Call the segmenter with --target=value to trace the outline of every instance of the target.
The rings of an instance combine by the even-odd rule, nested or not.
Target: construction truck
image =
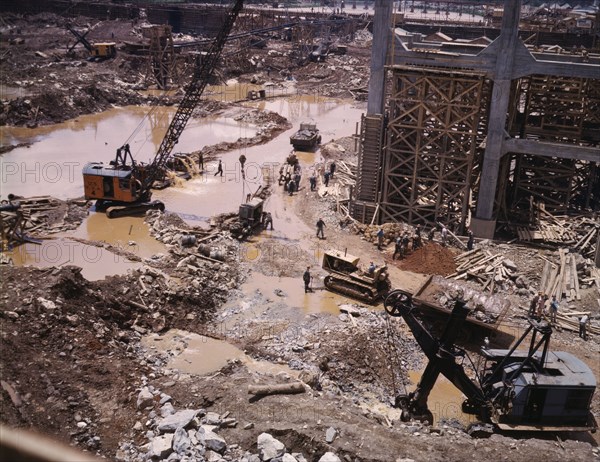
[[[481,350],[483,366],[475,371],[475,381],[466,373],[462,364],[468,355],[466,351],[455,345],[457,337],[471,310],[461,301],[456,301],[443,333],[438,340],[415,316],[417,310],[410,295],[397,290],[389,293],[384,302],[385,310],[390,316],[402,316],[429,361],[415,390],[407,394],[398,395],[395,400],[396,406],[401,409],[401,420],[408,421],[412,419],[433,422],[433,416],[427,405],[429,395],[440,373],[456,386],[466,397],[462,407],[464,412],[477,415],[484,423],[471,426],[471,430],[479,434],[494,430],[543,431],[559,432],[568,431],[596,431],[597,423],[590,409],[592,399],[596,386],[596,380],[591,370],[586,364],[570,353],[550,351],[549,346],[552,329],[550,325],[544,321],[529,320],[529,325],[522,335],[510,349],[495,349],[486,344]],[[529,345],[527,349],[518,349],[521,344]]]
[[[322,268],[330,274],[324,278],[325,287],[329,290],[372,304],[381,298],[386,296],[390,289],[391,285],[386,265],[377,267],[371,272],[359,268],[359,264],[360,258],[347,253],[334,250],[328,250],[323,254]]]
[[[239,209],[238,220],[231,226],[230,231],[235,238],[242,240],[251,235],[255,230],[263,225],[263,210],[264,202],[262,199],[254,197],[248,202],[240,205]]]
[[[233,7],[228,13],[220,30],[210,48],[200,63],[172,120],[153,160],[149,165],[135,161],[127,143],[118,149],[115,159],[106,165],[101,162],[90,162],[83,167],[83,177],[85,198],[89,200],[97,200],[97,210],[105,210],[110,218],[140,213],[153,209],[164,209],[164,205],[159,201],[151,201],[151,189],[155,181],[165,176],[165,167],[173,149],[198,103],[219,60],[227,38],[243,5],[243,0],[235,0]]]

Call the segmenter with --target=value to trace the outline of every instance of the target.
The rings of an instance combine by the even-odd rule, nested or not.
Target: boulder
[[[175,414],[175,412],[176,412],[173,406],[170,402],[166,402],[160,409],[160,414],[162,418]]]
[[[201,443],[209,450],[222,454],[225,450],[227,446],[226,442],[223,438],[212,431],[206,430],[202,427],[198,434]]]
[[[319,462],[341,462],[341,460],[338,456],[331,452],[326,452],[319,460]]]
[[[169,433],[174,432],[177,428],[182,427],[184,428],[187,427],[197,414],[198,410],[183,410],[175,413],[164,418],[159,422],[157,427],[159,432],[163,433],[167,432]]]
[[[175,452],[179,454],[184,454],[191,446],[191,442],[187,432],[183,427],[178,427],[173,436],[172,447]]]
[[[516,272],[518,269],[517,265],[511,260],[505,258],[502,262],[503,266],[510,270],[511,271]]]
[[[154,403],[154,396],[147,387],[143,387],[138,396],[136,406],[137,404],[137,409],[144,409],[153,405]]]
[[[326,442],[330,444],[334,441],[337,435],[337,431],[335,428],[331,427],[329,427],[326,432]]]
[[[148,458],[164,459],[169,456],[172,451],[172,446],[173,434],[167,434],[153,438],[149,446]]]
[[[298,462],[298,460],[292,455],[287,453],[285,454],[284,454],[281,460],[283,461],[281,462]]]
[[[257,442],[257,446],[259,453],[259,455],[262,461],[269,461],[274,458],[282,456],[285,452],[285,445],[271,435],[267,433],[263,433],[258,436]]]

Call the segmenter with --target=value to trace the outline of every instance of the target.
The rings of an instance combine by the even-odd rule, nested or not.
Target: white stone
[[[281,457],[285,452],[285,445],[271,435],[267,433],[263,433],[258,436],[257,442],[257,446],[259,453],[259,455],[262,461],[268,461],[272,459],[277,457]]]
[[[172,446],[173,434],[166,434],[153,438],[150,444],[150,449],[148,453],[148,457],[150,458],[154,457],[160,459],[166,458],[172,451]]]
[[[189,410],[185,410],[179,411],[162,419],[158,424],[157,428],[161,433],[168,432],[174,432],[177,428],[181,427],[185,428],[194,418],[198,411],[196,410]]]
[[[208,431],[202,428],[197,434],[200,439],[201,443],[208,449],[216,452],[222,454],[225,450],[227,446],[226,441],[222,437],[211,431]]]
[[[143,409],[147,407],[152,406],[154,403],[154,397],[153,395],[148,388],[149,387],[143,387],[138,396],[137,401],[137,409]]]
[[[282,462],[297,462],[299,461],[295,457],[290,454],[286,453],[287,454],[284,454],[282,458]]]
[[[179,454],[182,454],[191,447],[191,442],[186,430],[182,427],[179,427],[175,432],[173,438],[172,446],[174,451]]]
[[[338,456],[331,452],[326,452],[319,460],[319,462],[341,462],[341,460]]]

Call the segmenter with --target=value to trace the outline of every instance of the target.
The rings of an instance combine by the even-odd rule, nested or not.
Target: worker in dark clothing
[[[474,242],[474,237],[473,233],[471,229],[470,230],[469,228],[468,233],[467,250],[469,251],[473,250]]]
[[[414,251],[421,247],[422,245],[421,241],[421,237],[420,232],[419,234],[415,234],[413,237],[413,243],[412,250]]]
[[[415,235],[419,236],[420,238],[421,236],[421,225],[419,224],[418,223],[415,229]]]
[[[270,224],[270,229],[273,230],[273,221],[272,216],[270,212],[267,212],[267,213],[264,224],[264,228],[267,229]]]
[[[217,176],[219,173],[222,178],[223,174],[223,169],[222,162],[220,159],[219,162],[218,166],[217,171],[214,176]]]
[[[309,179],[310,185],[310,190],[313,191],[316,189],[317,179],[313,172],[313,176],[312,174]]]
[[[436,228],[432,227],[428,234],[428,241],[431,242],[433,241],[435,234],[435,229]]]
[[[336,170],[336,166],[335,161],[332,161],[330,165],[330,177],[333,178]]]
[[[312,290],[309,286],[312,278],[311,277],[309,270],[310,270],[310,267],[307,267],[307,268],[303,275],[303,279],[305,288],[305,293],[312,292]]]
[[[298,173],[297,172],[294,176],[295,190],[298,191],[299,191],[299,188],[301,179],[301,175]]]
[[[204,158],[202,153],[200,153],[198,157],[198,165],[201,171],[205,170],[204,169]]]
[[[316,224],[317,228],[317,237],[320,237],[325,240],[324,231],[325,224],[321,217],[319,219]]]
[[[379,228],[379,229],[376,235],[377,239],[377,247],[380,251],[383,244],[384,236],[385,234],[383,228]]]
[[[535,296],[534,296],[530,303],[528,314],[529,318],[535,318],[539,301],[542,296],[542,292],[540,292]]]
[[[288,185],[287,183],[287,187],[289,195],[290,196],[292,196],[294,191],[295,191],[295,183],[293,180],[289,180]]]
[[[330,177],[330,172],[325,172],[324,177],[324,183],[327,188],[329,183]]]
[[[407,232],[405,232],[402,238],[402,253],[401,257],[402,257],[406,256],[408,249],[409,241],[409,237]]]

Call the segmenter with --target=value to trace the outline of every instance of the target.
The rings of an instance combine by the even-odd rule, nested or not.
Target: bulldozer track
[[[380,295],[376,290],[368,286],[359,284],[355,281],[338,276],[330,276],[325,277],[324,282],[326,289],[364,301],[370,304],[374,304],[376,302]]]

